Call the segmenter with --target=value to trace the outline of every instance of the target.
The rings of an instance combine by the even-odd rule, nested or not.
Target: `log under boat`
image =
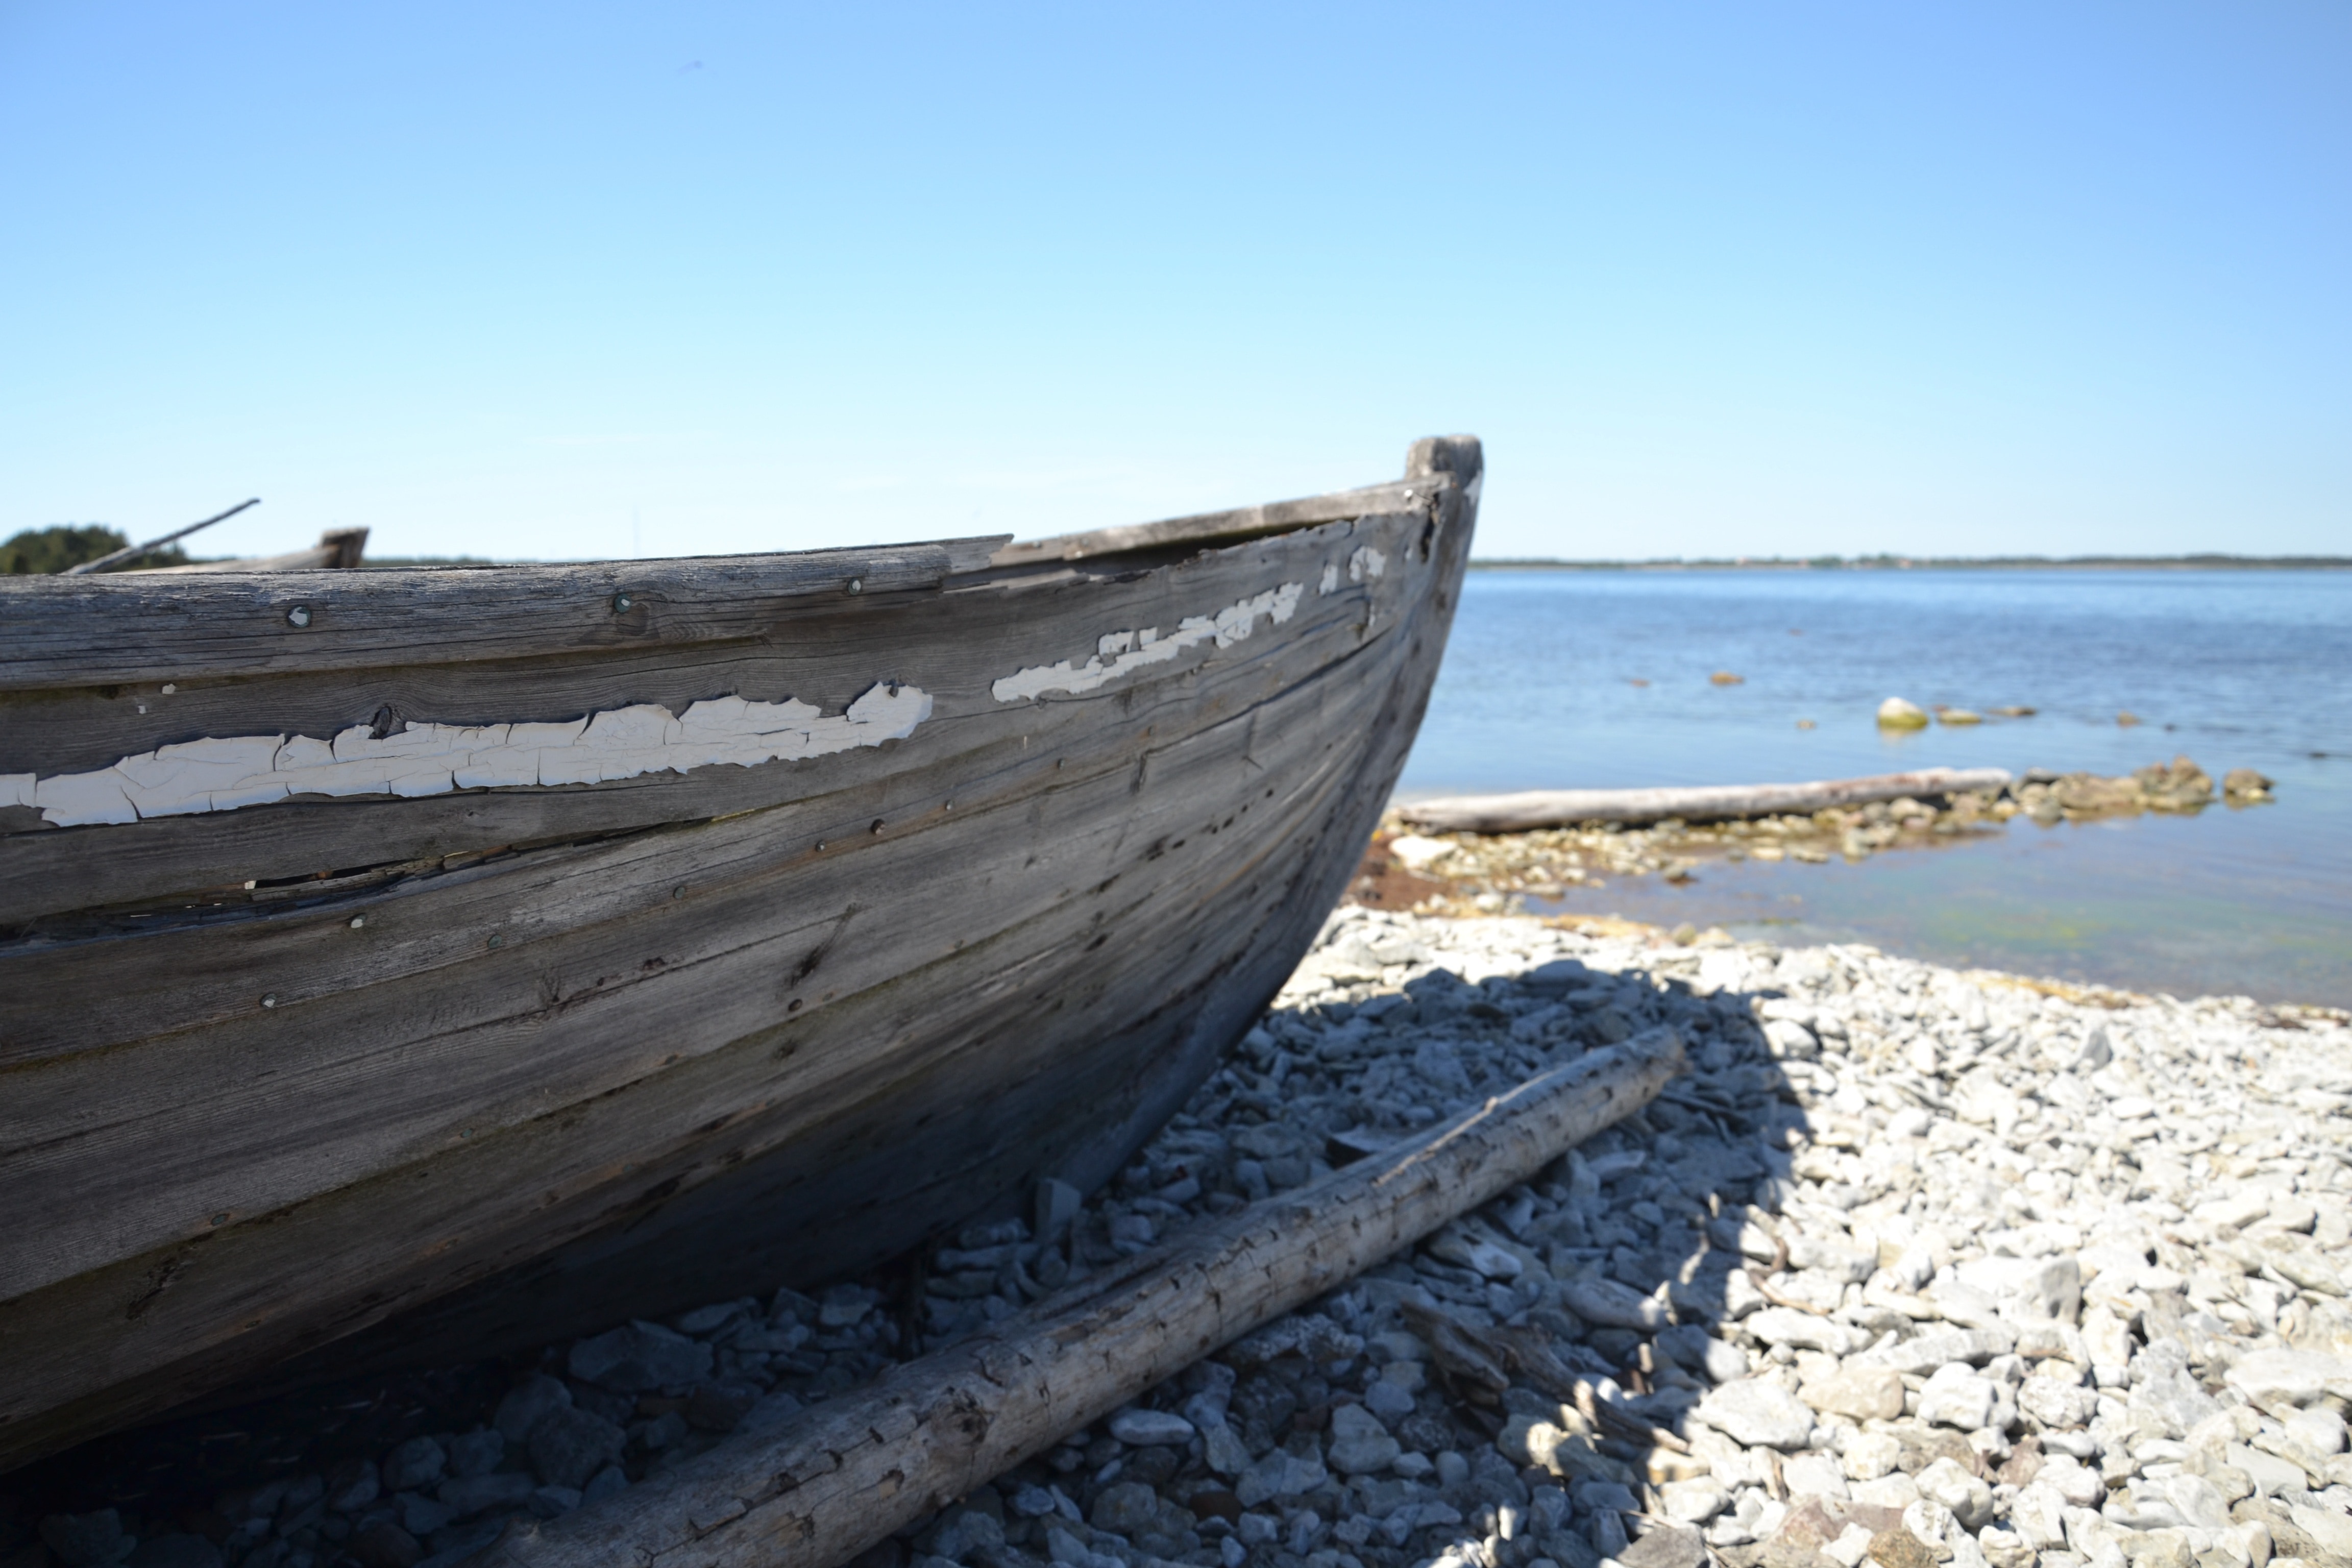
[[[1401,481],[1305,500],[1020,545],[988,540],[766,556],[506,568],[133,575],[0,580],[0,1468],[265,1376],[479,1355],[766,1287],[853,1272],[968,1218],[1010,1210],[1044,1177],[1097,1185],[1177,1107],[1279,987],[1349,876],[1407,754],[1445,642],[1475,521],[1482,455],[1466,437],[1417,444]]]

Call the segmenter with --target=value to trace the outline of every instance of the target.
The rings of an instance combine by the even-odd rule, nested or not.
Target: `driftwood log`
[[[517,1568],[750,1568],[780,1563],[830,1568],[1088,1424],[1225,1343],[1323,1293],[1535,1172],[1565,1151],[1650,1102],[1684,1063],[1680,1041],[1661,1028],[1539,1076],[1411,1142],[1356,1162],[1281,1198],[1194,1228],[1074,1292],[1047,1300],[950,1350],[898,1368],[867,1392],[819,1405],[769,1431],[726,1442],[666,1478],[546,1524],[517,1526],[477,1563]]]
[[[1509,832],[1559,826],[1591,821],[1641,824],[1673,818],[1687,821],[1721,820],[1811,811],[1907,797],[1922,798],[2006,787],[2013,777],[2007,770],[1940,768],[1853,779],[1738,786],[1670,787],[1617,790],[1538,791],[1432,799],[1400,805],[1400,816],[1415,826],[1443,831]]]

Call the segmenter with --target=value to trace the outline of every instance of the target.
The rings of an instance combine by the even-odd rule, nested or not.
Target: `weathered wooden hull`
[[[1055,1176],[1092,1186],[1164,1120],[1278,987],[1341,889],[1403,763],[1443,650],[1475,517],[1480,458],[1467,441],[1423,444],[1403,482],[1089,547],[1084,540],[1001,551],[993,566],[952,544],[726,563],[235,578],[1,584],[0,802],[0,1467],[294,1363],[330,1370],[362,1346],[450,1359],[869,1264]]]

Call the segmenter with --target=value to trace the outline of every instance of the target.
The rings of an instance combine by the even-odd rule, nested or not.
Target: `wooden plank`
[[[0,1300],[173,1238],[207,1234],[214,1215],[251,1215],[643,1078],[682,1058],[718,1048],[804,999],[775,978],[841,935],[805,1000],[887,982],[916,955],[1040,917],[1050,907],[1125,875],[1105,919],[1119,920],[1142,898],[1197,899],[1201,892],[1156,887],[1212,851],[1219,824],[1199,822],[1202,803],[1229,795],[1248,753],[1262,771],[1287,774],[1330,743],[1314,728],[1227,720],[1159,752],[1151,786],[1137,795],[1129,767],[1096,772],[995,807],[915,818],[910,831],[887,840],[856,833],[852,850],[814,857],[795,846],[751,880],[724,868],[714,889],[688,900],[669,898],[661,862],[678,851],[667,836],[557,869],[572,873],[523,893],[495,874],[472,876],[394,921],[385,936],[414,929],[457,963],[421,972],[394,957],[373,982],[273,953],[284,991],[248,994],[229,1020],[79,1054],[20,1080],[0,1107],[0,1180],[32,1216],[0,1237]],[[1018,844],[1027,852],[942,900],[936,868]],[[538,910],[562,911],[575,897],[628,911],[551,939],[534,929]],[[362,952],[378,940],[329,919],[310,934]],[[487,949],[485,932],[508,931],[512,947]],[[646,1015],[672,1021],[654,1036],[638,1026]],[[145,942],[110,943],[133,963]]]
[[[663,1568],[762,1568],[780,1560],[818,1566],[844,1563],[1271,1320],[1313,1300],[1537,1172],[1571,1148],[1651,1102],[1683,1065],[1683,1047],[1670,1030],[1657,1030],[1546,1072],[1397,1146],[1331,1173],[1298,1191],[1188,1228],[1173,1241],[937,1353],[894,1369],[870,1389],[809,1409],[777,1430],[730,1440],[653,1483],[555,1521],[513,1528],[476,1562],[499,1568],[600,1568],[616,1561]]]
[[[537,566],[225,574],[188,577],[160,574],[0,578],[0,690],[100,685],[299,670],[352,669],[462,662],[655,644],[671,646],[758,637],[779,612],[801,599],[938,591],[960,562],[972,559],[972,541],[774,554]]]
[[[2012,780],[2006,769],[1935,769],[1840,780],[1750,785],[1547,791],[1435,798],[1400,805],[1399,813],[1411,824],[1433,829],[1492,833],[1533,830],[1591,821],[1647,823],[1672,818],[1695,821],[1752,817],[1915,797],[1937,797],[1967,791],[2001,789]]]
[[[583,847],[557,846],[495,863],[441,871],[436,861],[383,886],[366,883],[295,902],[231,890],[214,906],[159,910],[142,920],[108,922],[95,937],[30,938],[0,947],[0,1067],[102,1049],[233,1018],[257,1019],[257,998],[274,994],[283,1008],[388,980],[412,985],[445,965],[480,956],[488,936],[499,933],[510,961],[534,943],[636,910],[669,907],[675,889],[688,888],[695,902],[816,859],[820,841],[854,853],[878,837],[896,842],[957,810],[970,816],[1050,786],[1070,787],[1108,770],[1125,789],[1138,766],[1168,767],[1146,732],[1181,733],[1198,726],[1214,703],[1244,708],[1279,688],[1300,661],[1339,657],[1357,641],[1343,604],[1321,625],[1307,620],[1279,647],[1261,640],[1238,646],[1225,660],[1125,689],[1001,712],[991,734],[975,721],[927,758],[905,754],[879,783],[795,800],[688,832]],[[70,1016],[54,1007],[58,994],[89,998]],[[1285,743],[1277,740],[1260,763],[1276,765]],[[340,1039],[352,1039],[349,1025],[320,1026]],[[726,917],[729,931],[749,930],[739,913]],[[1115,702],[1125,710],[1108,721],[1097,710]]]
[[[1104,578],[974,587],[930,602],[831,613],[796,626],[789,643],[760,652],[704,648],[361,674],[291,675],[142,692],[45,694],[13,710],[0,739],[0,772],[51,773],[109,766],[120,757],[200,737],[256,731],[325,735],[380,711],[456,723],[564,718],[652,700],[680,711],[698,699],[734,691],[764,701],[793,695],[835,710],[882,676],[897,676],[937,695],[940,728],[956,729],[970,711],[1008,711],[987,695],[988,681],[1055,647],[1082,658],[1113,619],[1168,626],[1257,582],[1314,575],[1354,540],[1399,541],[1423,520],[1402,516],[1366,529],[1330,528],[1227,552],[1103,592]],[[404,860],[761,808],[814,786],[787,776],[819,766],[844,789],[885,777],[902,764],[869,752],[760,769],[719,768],[554,790],[475,791],[415,800],[301,800],[263,808],[85,828],[34,828],[0,838],[0,923],[20,923],[47,912],[344,868],[355,811],[367,811],[380,861]],[[1332,596],[1354,605],[1384,592],[1391,607],[1402,579],[1342,585]],[[1307,595],[1304,614],[1342,613],[1318,594]]]
[[[1007,566],[1057,561],[1076,562],[1105,554],[1235,541],[1293,530],[1305,525],[1410,511],[1429,499],[1430,480],[1418,477],[1349,491],[1032,541],[1007,543],[993,552],[992,564]]]

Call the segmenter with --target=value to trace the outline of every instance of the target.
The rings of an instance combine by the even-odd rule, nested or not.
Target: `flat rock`
[[[1855,1422],[1898,1419],[1905,1412],[1905,1388],[1899,1373],[1886,1368],[1841,1368],[1836,1373],[1801,1383],[1798,1396],[1816,1411],[1844,1416]]]
[[[1706,1394],[1692,1410],[1693,1415],[1744,1446],[1790,1450],[1803,1448],[1814,1425],[1813,1412],[1794,1394],[1777,1385],[1751,1379],[1721,1385]]]
[[[1108,1422],[1110,1436],[1131,1447],[1170,1446],[1180,1447],[1188,1443],[1196,1435],[1193,1424],[1175,1413],[1139,1407],[1129,1407],[1115,1414]]]
[[[2255,1351],[2235,1361],[2223,1374],[2223,1382],[2254,1400],[2309,1406],[2326,1397],[2352,1401],[2352,1363],[2320,1352],[2288,1348]]]

